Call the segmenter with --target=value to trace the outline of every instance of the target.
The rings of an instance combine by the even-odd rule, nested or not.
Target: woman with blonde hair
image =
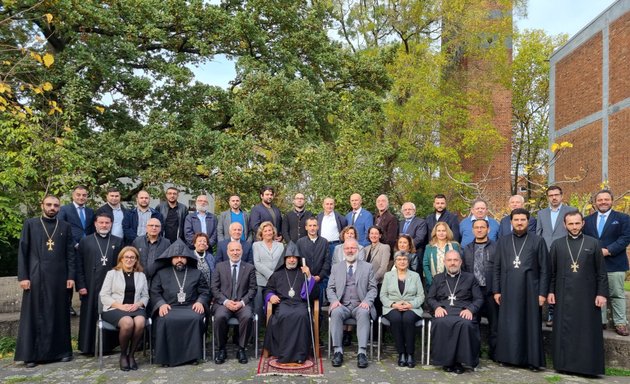
[[[145,309],[149,299],[147,280],[139,260],[140,254],[134,246],[126,246],[119,253],[116,266],[112,270],[108,271],[100,292],[100,299],[103,306],[102,318],[109,323],[116,325],[119,330],[119,340],[121,351],[119,362],[122,371],[137,370],[138,366],[134,358],[134,354],[143,335],[145,326]]]
[[[254,302],[255,308],[255,312],[259,314],[259,318],[263,318],[264,313],[263,308],[263,300],[262,293],[267,284],[268,280],[273,273],[284,252],[284,245],[280,242],[274,240],[277,236],[277,230],[271,221],[266,221],[260,224],[256,235],[257,241],[252,244],[253,261],[256,272],[256,277],[258,289]]]
[[[444,271],[444,258],[447,251],[454,250],[460,252],[460,247],[458,243],[453,240],[453,233],[448,224],[444,222],[437,222],[431,233],[431,239],[425,250],[423,260],[423,267],[424,275],[428,289],[432,285],[433,276]]]

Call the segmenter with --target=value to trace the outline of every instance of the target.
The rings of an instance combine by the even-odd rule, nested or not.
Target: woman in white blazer
[[[383,305],[383,314],[391,323],[391,329],[399,355],[398,365],[413,368],[416,363],[414,355],[415,351],[415,336],[416,330],[415,323],[422,315],[421,306],[424,300],[424,292],[419,274],[409,269],[410,264],[409,253],[405,251],[399,251],[394,254],[395,269],[385,274],[380,294],[380,299]]]
[[[146,315],[145,309],[149,299],[147,281],[139,260],[139,252],[135,247],[127,246],[122,249],[118,256],[117,264],[106,276],[100,292],[100,299],[103,306],[102,319],[118,326],[119,332],[119,341],[121,349],[121,353],[119,361],[121,371],[137,370],[138,367],[134,357],[135,352],[144,332]]]

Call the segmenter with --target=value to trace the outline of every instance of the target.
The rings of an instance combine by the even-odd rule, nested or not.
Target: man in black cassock
[[[316,285],[312,293],[320,299],[321,304],[325,296],[324,294],[331,268],[331,259],[332,255],[330,255],[328,241],[324,238],[318,235],[319,227],[318,222],[316,217],[311,217],[306,220],[306,224],[307,236],[301,238],[296,242],[297,251],[301,257],[306,259],[306,264],[310,267],[312,275],[316,281]]]
[[[201,272],[197,268],[197,260],[188,246],[179,238],[158,259],[164,266],[155,273],[151,283],[150,296],[153,306],[155,345],[155,363],[167,366],[174,366],[186,363],[196,364],[203,356],[203,336],[206,330],[206,326],[204,321],[210,298],[209,288],[206,281]]]
[[[19,328],[14,359],[16,361],[24,361],[27,368],[35,367],[37,362],[61,361],[66,362],[72,360],[70,317],[67,305],[67,289],[74,288],[75,270],[75,253],[70,224],[56,218],[60,208],[59,199],[53,196],[46,196],[41,204],[42,216],[28,219],[23,226],[18,252],[18,280],[23,293]]]
[[[102,211],[96,214],[94,224],[96,232],[81,239],[77,248],[77,277],[76,286],[81,299],[80,322],[79,326],[78,349],[85,354],[95,354],[95,347],[96,325],[98,318],[99,293],[106,275],[117,263],[117,258],[122,245],[122,239],[110,233],[113,222],[113,217],[110,213]],[[119,344],[116,335],[108,332],[103,343],[105,351],[110,351]]]
[[[315,282],[307,266],[301,266],[294,244],[290,243],[285,254],[284,263],[279,265],[269,279],[264,291],[266,305],[275,305],[274,310],[267,326],[267,331],[265,335],[264,346],[269,352],[271,356],[275,356],[280,363],[295,363],[302,364],[311,353],[313,344],[310,318],[308,313],[306,288],[311,293]]]
[[[427,297],[427,302],[434,314],[431,325],[431,364],[443,366],[444,371],[462,374],[465,370],[462,364],[475,368],[479,363],[480,341],[479,325],[476,314],[483,304],[484,299],[474,274],[461,270],[462,262],[461,256],[458,251],[451,250],[446,253],[444,259],[445,271],[435,276]]]
[[[496,361],[517,366],[526,366],[534,372],[545,366],[542,332],[542,324],[541,309],[546,300],[549,285],[550,269],[547,246],[542,238],[527,231],[530,213],[521,207],[512,211],[510,215],[513,233],[502,237],[498,240],[494,268],[494,280],[493,284],[494,298],[499,306],[497,345],[495,353]]]
[[[568,236],[555,240],[552,244],[550,253],[551,263],[551,280],[548,298],[550,304],[555,304],[554,325],[552,335],[552,353],[554,368],[558,371],[589,375],[603,375],[605,371],[603,337],[601,323],[601,307],[605,305],[608,292],[608,279],[602,251],[597,239],[583,234],[584,221],[581,212],[568,212],[564,218],[564,224],[568,232]]]

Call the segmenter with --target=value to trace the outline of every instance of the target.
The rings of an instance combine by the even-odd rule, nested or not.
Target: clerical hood
[[[281,270],[281,269],[285,268],[285,259],[290,256],[294,256],[298,258],[298,267],[301,267],[303,265],[304,259],[300,258],[298,247],[292,241],[287,244],[285,248],[283,256],[279,259],[275,271]]]
[[[190,248],[180,239],[178,239],[165,250],[156,260],[157,268],[156,266],[156,271],[164,267],[172,265],[171,258],[178,256],[183,256],[187,258],[187,266],[197,268],[198,264],[198,258]]]

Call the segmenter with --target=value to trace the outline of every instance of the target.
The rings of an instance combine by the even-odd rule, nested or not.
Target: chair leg
[[[381,317],[379,317],[378,322],[378,332],[377,351],[377,361],[380,361],[381,357],[381,352],[382,332],[382,321]]]
[[[430,361],[431,343],[431,322],[430,319],[428,323],[427,332],[428,336],[426,337],[428,338],[427,347],[426,364],[427,366],[430,365]]]
[[[257,360],[258,356],[258,331],[259,333],[258,326],[258,315],[256,314],[254,314],[253,320],[254,324],[255,334],[255,343],[254,347],[255,353],[255,357]]]
[[[373,351],[374,347],[373,342],[373,321],[374,320],[370,319],[370,359],[373,360]]]
[[[147,328],[148,329],[149,347],[149,363],[152,364],[153,364],[153,358],[152,339],[152,321]]]
[[[216,359],[215,354],[215,320],[213,315],[211,318],[212,340],[212,357],[213,361]]]
[[[421,350],[420,365],[423,365],[424,361],[424,356],[425,346],[424,344],[425,338],[426,322],[423,318],[422,324],[421,335]]]
[[[332,345],[331,336],[331,328],[330,330],[331,322],[331,318],[329,315],[328,320],[328,358],[330,361],[331,355],[331,343]]]

